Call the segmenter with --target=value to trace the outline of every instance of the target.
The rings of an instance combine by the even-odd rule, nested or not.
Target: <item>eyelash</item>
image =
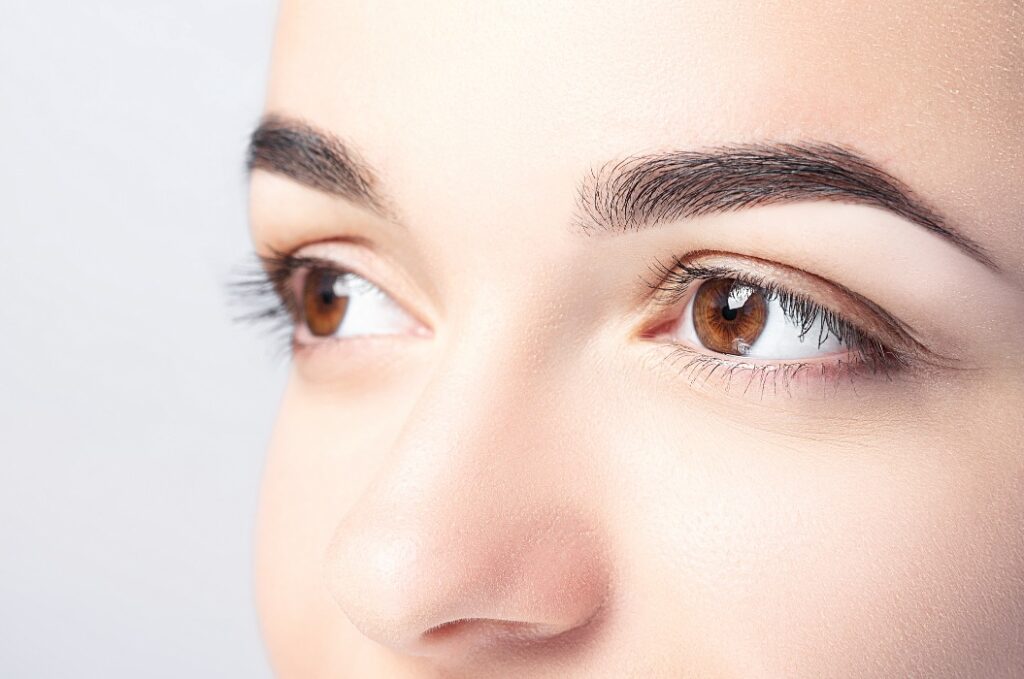
[[[728,277],[759,289],[767,301],[777,300],[789,320],[798,326],[802,337],[817,329],[819,346],[831,336],[850,348],[851,359],[826,362],[788,362],[760,363],[715,353],[674,342],[659,342],[659,348],[668,347],[667,361],[693,384],[704,384],[720,371],[724,374],[726,392],[739,371],[747,376],[744,392],[755,386],[764,394],[766,390],[791,392],[791,383],[801,375],[815,369],[824,386],[863,375],[883,375],[887,380],[910,364],[912,352],[893,348],[865,331],[843,316],[762,276],[725,266],[703,266],[674,257],[668,266],[657,259],[650,268],[654,280],[643,280],[654,293],[656,306],[665,310],[676,308],[701,281]],[[240,273],[230,286],[235,302],[249,309],[236,320],[268,324],[280,356],[299,349],[294,340],[295,325],[302,319],[301,307],[294,291],[295,276],[301,271],[317,267],[343,274],[358,274],[330,260],[278,252],[258,257],[256,265]],[[902,323],[866,302],[894,334],[910,344],[914,343]]]
[[[327,259],[276,252],[256,257],[256,263],[241,271],[229,286],[236,305],[249,309],[235,317],[237,321],[266,325],[275,343],[278,356],[293,353],[299,348],[294,339],[295,326],[302,318],[301,306],[294,290],[295,277],[299,271],[315,268],[327,269],[338,274],[359,274]]]
[[[800,328],[800,336],[804,337],[817,328],[819,347],[831,336],[850,349],[851,359],[826,362],[791,361],[787,362],[760,363],[739,357],[731,358],[677,342],[669,343],[668,362],[679,370],[692,384],[704,384],[720,370],[724,370],[725,390],[729,390],[734,377],[742,370],[747,376],[744,393],[756,384],[762,395],[769,389],[775,394],[781,389],[791,395],[791,385],[801,375],[816,369],[824,387],[831,383],[837,387],[841,381],[865,375],[881,375],[890,381],[893,374],[908,367],[913,353],[891,347],[840,314],[802,295],[793,292],[762,276],[725,266],[702,266],[674,257],[669,265],[657,261],[650,267],[655,281],[645,281],[647,287],[654,291],[656,304],[661,309],[675,309],[701,281],[713,279],[733,279],[758,289],[767,301],[777,301],[788,319]],[[916,344],[905,327],[887,313],[863,301],[895,335],[908,344]]]

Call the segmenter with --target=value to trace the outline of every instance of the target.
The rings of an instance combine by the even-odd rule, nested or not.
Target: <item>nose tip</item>
[[[608,573],[593,531],[565,516],[508,522],[502,522],[493,518],[454,524],[441,520],[417,520],[412,531],[408,526],[385,529],[379,524],[348,522],[337,531],[326,561],[328,589],[349,619],[365,636],[402,653],[412,655],[466,657],[469,651],[507,647],[544,647],[588,626],[597,618],[608,592]]]

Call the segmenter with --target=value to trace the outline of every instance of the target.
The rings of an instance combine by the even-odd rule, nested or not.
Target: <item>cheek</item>
[[[631,592],[649,591],[648,603],[673,602],[643,616],[673,630],[689,630],[738,676],[908,676],[928,667],[959,667],[976,677],[979,658],[1004,660],[1024,619],[1019,580],[1023,571],[1024,516],[1021,463],[1012,458],[982,460],[994,441],[976,437],[951,450],[958,438],[949,431],[930,436],[877,436],[874,445],[840,445],[835,435],[817,444],[805,441],[790,447],[724,421],[679,424],[679,413],[633,431],[682,432],[633,444],[645,453],[621,481],[617,533],[627,539],[623,571]]]

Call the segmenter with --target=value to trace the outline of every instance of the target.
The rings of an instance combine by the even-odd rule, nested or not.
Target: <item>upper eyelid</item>
[[[362,280],[392,300],[406,314],[428,332],[433,332],[438,317],[424,297],[417,292],[415,283],[397,265],[395,261],[381,255],[368,245],[369,241],[361,238],[342,238],[308,242],[286,251],[271,250],[269,256],[260,256],[261,261],[273,263],[285,261],[291,263],[291,270],[285,273],[293,281],[298,270],[321,266],[336,272],[350,275]],[[327,256],[316,254],[303,254],[307,249],[336,246],[346,246],[341,252],[347,253],[342,257]],[[363,255],[368,251],[373,252],[369,258]],[[359,246],[351,250],[349,246]]]
[[[730,277],[758,287],[782,291],[811,303],[824,310],[838,315],[866,334],[880,340],[901,343],[923,355],[938,357],[919,340],[913,328],[878,305],[844,286],[806,271],[766,260],[723,252],[701,251],[682,257],[674,257],[669,265],[657,259],[650,269],[659,277],[656,282],[644,280],[648,287],[654,290],[654,303],[661,308],[670,308],[682,301],[702,277]],[[701,264],[701,259],[717,258],[755,262],[760,267],[782,269],[788,274],[807,278],[827,287],[841,295],[855,307],[854,313],[842,308],[843,304],[832,304],[808,293],[768,279],[762,274],[755,274],[740,267],[718,264]],[[690,279],[679,285],[665,287],[667,281],[682,270]],[[870,318],[864,319],[862,314],[869,314]]]
[[[270,277],[293,279],[298,271],[305,269],[322,268],[348,275],[354,275],[383,290],[371,277],[360,272],[357,267],[350,266],[327,258],[297,254],[275,254],[268,256],[260,256],[261,262]]]

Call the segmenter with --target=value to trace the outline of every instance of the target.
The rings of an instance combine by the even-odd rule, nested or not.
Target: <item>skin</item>
[[[309,250],[360,272],[398,300],[422,331],[324,342],[297,349],[267,462],[258,526],[257,589],[263,630],[275,671],[282,677],[1011,677],[1024,668],[1024,361],[1019,345],[1024,315],[1024,8],[1013,2],[588,3],[406,3],[285,0],[280,11],[266,111],[300,119],[343,139],[373,167],[393,218],[263,169],[252,173],[251,222],[258,252]],[[640,332],[683,312],[651,311],[650,264],[704,250],[771,262],[851,290],[906,324],[935,357],[889,375],[863,374],[824,384],[810,371],[785,391],[728,389],[720,374],[697,379],[668,359],[671,347]],[[596,166],[631,155],[749,143],[812,140],[851,147],[900,180],[991,256],[993,268],[891,211],[839,201],[803,201],[682,219],[627,235],[588,237],[572,232],[577,186]],[[814,294],[828,302],[833,289],[811,281]]]

